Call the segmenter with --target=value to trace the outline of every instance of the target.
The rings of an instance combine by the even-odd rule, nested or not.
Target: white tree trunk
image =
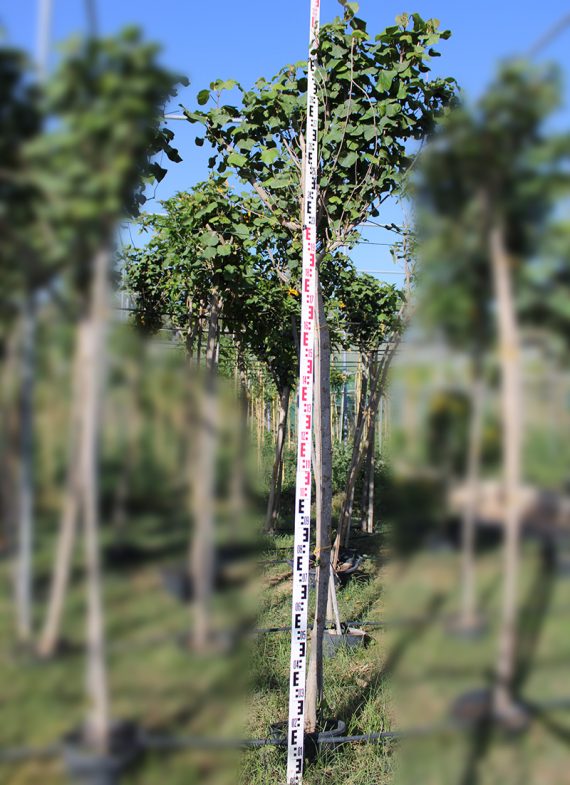
[[[45,620],[38,646],[38,654],[43,657],[49,657],[53,655],[60,639],[63,611],[69,578],[76,535],[80,501],[80,483],[81,477],[79,452],[82,426],[81,419],[84,394],[83,387],[85,370],[84,366],[89,326],[87,320],[82,320],[78,326],[72,373],[72,404],[66,485],[49,597]]]
[[[366,506],[363,512],[364,531],[368,533],[373,533],[374,529],[374,506],[375,484],[375,418],[373,418],[370,425],[370,436],[366,461],[366,471],[364,480],[366,488]]]
[[[16,594],[17,630],[19,642],[29,643],[32,635],[33,555],[33,510],[34,500],[33,477],[33,407],[35,367],[35,344],[36,310],[33,294],[29,294],[25,297],[21,319],[21,377],[20,381],[19,454],[17,545]]]
[[[215,291],[211,294],[206,356],[206,365],[204,383],[199,393],[199,402],[200,420],[198,424],[197,448],[195,467],[195,475],[191,480],[194,515],[194,531],[190,553],[190,565],[193,583],[194,596],[193,609],[193,645],[198,650],[204,650],[210,641],[211,633],[211,625],[210,616],[214,577],[214,510],[215,468],[217,433],[218,428],[216,390],[218,327],[220,307],[220,297]]]
[[[464,511],[462,522],[461,587],[461,616],[460,623],[462,628],[469,629],[476,623],[476,590],[475,571],[476,549],[476,519],[479,495],[480,466],[481,462],[484,407],[484,381],[482,377],[481,363],[478,357],[473,362],[472,396],[467,463],[467,501]]]
[[[502,612],[497,669],[497,678],[494,691],[494,709],[500,715],[509,714],[514,709],[512,692],[515,669],[517,610],[517,597],[520,527],[520,511],[518,496],[520,483],[521,407],[519,340],[509,259],[506,251],[504,233],[501,227],[493,227],[490,237],[490,252],[496,300],[502,377],[502,411],[505,502],[505,533]]]
[[[94,258],[92,289],[83,347],[82,370],[83,390],[80,459],[81,508],[84,528],[84,548],[87,586],[87,623],[86,627],[87,655],[86,689],[89,704],[86,726],[86,739],[88,744],[101,755],[107,751],[109,742],[109,710],[102,594],[102,580],[99,549],[99,510],[98,445],[100,429],[100,405],[103,371],[104,334],[106,323],[107,285],[110,263],[110,251],[103,247]]]

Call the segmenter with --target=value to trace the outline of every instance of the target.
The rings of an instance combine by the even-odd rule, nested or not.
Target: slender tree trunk
[[[20,382],[18,496],[17,513],[18,517],[17,540],[16,601],[17,634],[20,642],[29,644],[32,634],[33,574],[33,510],[34,500],[33,477],[33,403],[34,393],[36,308],[33,294],[27,294],[24,300],[21,318],[21,375]]]
[[[332,441],[330,408],[331,404],[330,385],[330,339],[322,293],[317,274],[317,326],[315,346],[315,377],[314,416],[316,457],[315,464],[320,467],[316,488],[317,526],[316,524],[316,551],[317,559],[316,582],[315,614],[311,638],[311,648],[307,679],[305,731],[310,733],[317,729],[317,709],[323,695],[323,637],[325,628],[329,590],[332,513]]]
[[[266,515],[265,526],[265,532],[275,532],[279,513],[280,489],[282,481],[283,456],[290,394],[290,388],[287,384],[279,393],[279,412],[276,439],[275,456],[272,475],[272,479]]]
[[[247,378],[242,360],[238,357],[238,380],[237,385],[240,410],[236,443],[236,457],[235,464],[232,470],[231,487],[231,504],[233,512],[238,518],[243,515],[245,504],[246,472],[246,458],[248,443],[249,398],[247,384]]]
[[[71,398],[72,405],[66,486],[63,503],[62,517],[60,523],[48,603],[44,624],[38,645],[38,654],[43,657],[53,656],[60,638],[64,603],[71,570],[72,557],[77,528],[77,519],[79,514],[81,473],[80,468],[81,412],[84,395],[85,354],[87,350],[89,324],[87,319],[83,319],[78,326],[75,353],[73,361]]]
[[[15,490],[18,484],[18,415],[16,406],[18,382],[18,367],[20,332],[17,325],[11,332],[3,347],[1,385],[2,394],[0,428],[1,451],[0,458],[0,512],[2,524],[2,550],[13,554],[17,536],[17,500]],[[10,587],[11,594],[15,589],[15,579]]]
[[[123,434],[119,441],[119,447],[122,457],[121,466],[117,484],[115,488],[111,518],[113,527],[118,533],[124,528],[127,518],[127,508],[132,481],[137,461],[137,452],[140,430],[139,416],[140,408],[140,367],[136,360],[130,372],[127,391],[127,404],[122,423]],[[167,430],[166,418],[162,415],[159,420],[161,425],[160,438],[156,440],[158,444],[167,446],[168,440],[164,435]],[[167,455],[170,449],[169,444],[167,449],[163,448],[160,452],[161,455]],[[120,434],[121,428],[117,427],[116,431]]]
[[[372,533],[374,529],[374,493],[375,471],[375,418],[373,418],[370,424],[370,433],[369,442],[366,455],[365,464],[364,484],[365,490],[365,504],[362,509],[362,530],[368,533]]]
[[[490,252],[496,299],[502,376],[502,401],[505,507],[505,545],[504,550],[502,615],[497,666],[497,678],[494,691],[494,709],[500,715],[510,714],[514,709],[512,689],[515,669],[518,573],[520,529],[520,510],[518,496],[520,483],[521,407],[519,340],[509,260],[502,227],[496,225],[490,233]]]
[[[370,382],[370,393],[366,408],[358,422],[358,426],[354,434],[353,451],[345,491],[344,499],[340,514],[336,537],[332,552],[333,566],[336,570],[339,558],[340,549],[344,543],[348,544],[348,539],[350,532],[350,523],[357,479],[366,455],[371,434],[370,424],[376,416],[379,404],[382,396],[391,362],[399,345],[400,337],[397,335],[390,349],[376,367],[374,375]]]
[[[198,425],[196,475],[191,479],[194,514],[194,531],[190,556],[190,563],[194,591],[193,614],[194,625],[193,634],[193,643],[196,650],[204,650],[210,641],[211,633],[211,623],[210,618],[214,576],[214,511],[215,469],[217,434],[217,412],[216,387],[218,328],[221,302],[217,292],[213,292],[210,298],[210,310],[206,354],[206,366],[203,388],[200,392],[200,421]]]
[[[80,452],[82,504],[84,531],[84,544],[87,590],[87,662],[86,685],[89,706],[86,727],[86,737],[90,746],[102,755],[107,751],[109,743],[109,708],[107,675],[105,657],[105,641],[99,542],[99,509],[98,446],[100,427],[100,406],[103,371],[104,333],[106,324],[107,286],[110,263],[110,251],[103,247],[97,254],[94,261],[91,301],[86,329],[82,367],[83,386],[81,447]]]
[[[363,357],[361,370],[359,374],[358,393],[358,407],[353,436],[352,454],[348,474],[351,493],[346,494],[339,518],[339,523],[333,556],[333,563],[335,567],[338,560],[338,552],[347,532],[350,528],[354,498],[354,493],[358,472],[357,466],[361,440],[364,432],[366,409],[366,400],[368,388],[368,373],[369,369],[368,358]]]
[[[347,376],[347,357],[346,350],[343,350],[342,356],[343,372],[345,377],[343,383],[341,401],[340,422],[339,426],[340,440],[344,440],[345,430],[345,423],[347,408],[348,392],[346,374]]]
[[[479,493],[480,466],[481,462],[484,404],[484,381],[482,376],[481,357],[478,351],[473,360],[472,401],[471,410],[467,464],[467,498],[462,520],[461,591],[461,626],[467,630],[476,623],[475,551],[476,531],[476,521]]]

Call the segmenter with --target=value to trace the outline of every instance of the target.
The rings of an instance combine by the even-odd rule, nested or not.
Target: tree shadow
[[[382,681],[395,671],[407,651],[429,628],[431,624],[435,622],[444,603],[445,599],[445,593],[435,593],[428,604],[426,611],[417,621],[413,623],[404,631],[390,651],[386,659],[376,670],[372,675],[368,685],[360,692],[338,706],[338,716],[346,721],[355,717],[360,709],[367,704]]]
[[[532,669],[553,591],[555,551],[551,538],[544,538],[541,549],[539,568],[530,587],[525,601],[520,609],[518,616],[517,660],[513,682],[513,692],[515,697],[519,697],[523,687]],[[459,785],[478,785],[480,778],[479,769],[489,750],[496,726],[489,704],[489,709],[476,724],[472,731],[471,743],[466,762],[459,780]],[[525,704],[525,708],[534,716],[539,716],[538,708]],[[566,741],[570,736],[570,732],[557,726],[556,730],[566,735]],[[542,714],[543,723],[550,722]],[[491,677],[489,689],[493,688]]]

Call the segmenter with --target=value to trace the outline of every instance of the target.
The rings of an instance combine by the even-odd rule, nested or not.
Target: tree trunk
[[[345,422],[347,409],[348,391],[346,375],[347,377],[347,355],[346,350],[343,350],[342,357],[342,363],[344,378],[342,389],[340,418],[339,429],[340,437],[340,441],[344,441],[345,431]]]
[[[194,591],[193,614],[193,643],[196,650],[204,650],[210,641],[211,633],[211,625],[210,616],[214,577],[214,511],[215,471],[217,432],[217,411],[216,388],[218,327],[220,310],[220,299],[217,292],[212,292],[210,299],[210,310],[208,328],[206,355],[206,365],[203,389],[199,391],[200,401],[200,420],[198,424],[196,473],[191,479],[194,515],[194,532],[190,555],[190,565]]]
[[[277,527],[277,523],[279,512],[280,492],[282,480],[283,456],[289,404],[290,388],[287,384],[280,392],[279,397],[279,411],[274,463],[273,468],[271,485],[266,515],[265,526],[265,532],[274,532]]]
[[[323,298],[317,273],[316,289],[317,293],[317,325],[315,347],[315,372],[314,423],[316,455],[315,464],[320,467],[316,487],[316,553],[317,559],[316,582],[315,614],[311,638],[311,648],[307,679],[305,729],[309,734],[317,729],[317,709],[323,695],[323,638],[326,621],[327,605],[329,590],[331,536],[332,514],[332,453],[330,377],[330,337],[326,317]]]
[[[350,523],[357,479],[366,455],[371,434],[370,424],[376,416],[379,404],[383,394],[390,365],[399,344],[400,336],[396,336],[389,350],[387,350],[382,359],[375,368],[374,377],[369,381],[370,390],[368,402],[354,434],[353,451],[345,491],[344,499],[340,514],[336,537],[332,552],[333,567],[336,569],[338,563],[340,550],[343,544],[347,544],[350,533]]]
[[[59,642],[64,604],[71,568],[73,550],[75,542],[80,501],[80,445],[82,425],[81,420],[81,411],[84,394],[85,355],[87,347],[89,324],[86,318],[78,324],[72,375],[70,441],[66,485],[49,597],[45,620],[38,646],[38,654],[43,657],[53,656]]]
[[[106,247],[97,252],[94,262],[92,291],[87,324],[85,326],[85,339],[82,366],[83,390],[81,447],[80,451],[81,481],[81,494],[84,529],[84,546],[87,588],[87,662],[86,685],[89,706],[86,727],[86,738],[89,745],[100,754],[107,752],[109,740],[109,712],[102,593],[102,580],[99,549],[99,494],[98,471],[98,442],[100,430],[100,405],[103,370],[104,333],[106,322],[107,282],[110,264],[110,252]]]
[[[497,678],[494,690],[494,710],[501,715],[510,714],[514,709],[512,690],[515,668],[518,569],[520,529],[520,512],[518,496],[520,482],[521,406],[519,340],[509,261],[502,227],[496,225],[490,233],[490,253],[496,300],[502,377],[501,394],[502,401],[505,508],[505,542],[504,551],[502,616],[497,667]]]
[[[2,526],[1,541],[1,551],[14,554],[17,530],[17,500],[15,490],[18,484],[18,458],[19,448],[17,400],[19,347],[20,333],[17,325],[12,330],[3,347],[1,383],[0,454],[0,513]],[[10,587],[11,594],[15,589],[15,579]]]
[[[481,462],[484,404],[484,381],[482,376],[481,357],[478,351],[473,359],[472,397],[467,464],[467,498],[462,521],[461,590],[461,626],[465,629],[471,628],[476,622],[475,552],[476,530],[476,520],[479,492],[480,466]]]
[[[249,399],[247,384],[247,378],[243,361],[238,353],[237,364],[237,371],[238,375],[237,390],[240,411],[236,439],[236,457],[235,464],[232,469],[230,496],[232,510],[238,521],[244,513],[246,488],[246,460],[248,445]]]
[[[365,358],[362,358],[362,369],[360,374],[359,393],[359,400],[353,436],[353,442],[351,460],[348,473],[347,489],[341,510],[333,554],[333,564],[336,568],[340,548],[350,528],[356,481],[360,466],[357,467],[359,455],[360,445],[364,431],[366,407],[366,399],[368,387],[368,372],[369,366]]]
[[[365,503],[362,508],[362,530],[368,533],[372,533],[374,528],[374,503],[375,461],[375,418],[373,418],[370,424],[370,433],[369,442],[366,455],[365,464],[364,481],[363,485],[365,490]]]
[[[29,643],[32,635],[33,555],[33,505],[34,501],[33,480],[33,407],[35,364],[35,341],[36,309],[33,295],[29,294],[25,297],[21,319],[21,365],[19,427],[19,460],[17,517],[18,517],[17,538],[16,601],[17,633],[20,642]]]

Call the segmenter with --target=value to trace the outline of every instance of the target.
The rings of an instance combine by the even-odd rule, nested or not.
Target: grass
[[[188,735],[266,737],[270,723],[286,720],[289,653],[289,639],[286,633],[246,637],[233,652],[198,658],[176,644],[172,636],[190,624],[190,612],[167,595],[161,586],[160,565],[185,557],[186,525],[173,514],[145,514],[131,522],[129,535],[149,556],[133,566],[106,570],[105,587],[110,679],[114,717],[135,717],[154,732]],[[500,602],[501,574],[500,550],[491,548],[482,553],[478,565],[479,606],[489,620],[489,635],[474,643],[450,638],[445,631],[445,619],[457,609],[457,553],[393,555],[380,567],[379,556],[388,556],[380,535],[359,546],[370,553],[362,575],[337,593],[342,618],[391,622],[384,628],[370,630],[370,646],[353,652],[344,651],[326,662],[324,715],[344,720],[350,735],[447,722],[449,706],[456,696],[471,688],[488,684],[494,663]],[[336,751],[324,751],[306,771],[305,785],[529,785],[570,785],[570,711],[538,708],[539,703],[570,694],[570,633],[570,583],[542,567],[536,544],[524,547],[520,592],[521,630],[518,649],[520,694],[534,707],[534,721],[525,735],[515,741],[485,728],[470,734],[452,732],[396,743],[348,745]],[[51,744],[80,722],[84,711],[82,654],[84,595],[79,559],[66,609],[65,636],[76,645],[76,651],[44,664],[15,651],[8,594],[0,602],[0,633],[5,644],[0,656],[2,716],[0,747]],[[241,753],[182,751],[170,754],[150,754],[124,779],[125,785],[228,785],[237,781],[254,785],[284,782],[285,754],[282,749],[266,747]],[[272,564],[251,573],[239,591],[220,597],[220,617],[234,624],[241,613],[261,628],[290,624],[290,584],[287,564]],[[58,759],[0,766],[0,782],[7,785],[62,785],[67,779]],[[53,540],[46,528],[37,553],[37,573],[47,575]],[[277,559],[286,556],[292,537],[282,535],[269,544],[262,559]],[[40,621],[45,590],[40,595],[36,624]],[[1,563],[2,579],[8,580],[8,563]],[[108,529],[104,535],[107,545],[115,536]]]

